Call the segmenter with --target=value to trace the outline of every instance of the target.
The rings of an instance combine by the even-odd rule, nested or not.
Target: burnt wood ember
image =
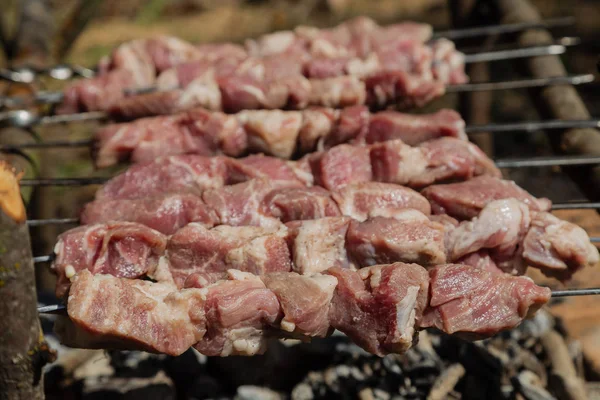
[[[537,267],[545,274],[566,280],[578,270],[599,261],[598,251],[583,229],[546,213],[531,213],[525,205],[514,199],[491,201],[475,219],[454,224],[438,222],[413,209],[396,210],[392,218],[375,216],[362,221],[345,216],[337,216],[282,223],[277,218],[261,217],[254,225],[242,226],[251,220],[237,217],[238,226],[221,225],[211,228],[199,223],[191,223],[168,237],[144,225],[128,222],[111,222],[75,228],[61,235],[55,249],[56,257],[51,267],[58,276],[57,295],[62,296],[67,290],[71,277],[77,272],[85,269],[95,273],[109,273],[119,277],[134,278],[149,276],[159,281],[174,282],[179,288],[193,282],[215,282],[230,268],[258,274],[279,271],[294,271],[304,274],[318,273],[333,266],[356,268],[391,262],[415,262],[428,267],[449,262],[459,261],[495,275],[522,274],[528,264]]]
[[[395,140],[363,146],[342,144],[320,152],[310,154],[296,162],[283,160],[262,155],[252,155],[238,160],[224,156],[208,157],[193,155],[168,156],[148,163],[134,165],[105,184],[96,194],[96,199],[134,199],[172,192],[201,194],[204,190],[258,178],[267,178],[276,181],[284,181],[307,185],[315,184],[330,190],[335,190],[349,184],[373,181],[400,184],[415,188],[421,188],[428,185],[453,180],[465,180],[481,175],[500,177],[500,172],[491,160],[473,144],[459,139],[447,137],[429,141],[415,147],[408,146],[400,140]]]
[[[373,143],[399,139],[411,146],[440,137],[448,136],[466,140],[465,125],[459,114],[452,110],[444,109],[432,114],[416,115],[387,111],[371,114],[364,105],[337,110],[326,108],[317,108],[300,111],[260,110],[245,111],[231,115],[197,108],[177,115],[146,118],[127,123],[109,125],[95,132],[95,162],[98,167],[108,167],[122,160],[130,160],[134,162],[149,162],[160,156],[183,154],[213,155],[222,154],[235,157],[249,153],[261,153],[287,159],[346,142],[359,143]]]
[[[142,349],[176,355],[182,353],[192,345],[203,354],[225,356],[235,354],[252,355],[264,351],[265,338],[270,335],[294,336],[307,338],[327,335],[337,328],[370,353],[381,355],[406,352],[412,345],[413,337],[422,325],[421,317],[425,311],[427,321],[466,317],[464,311],[451,306],[442,312],[428,307],[429,276],[423,268],[415,264],[394,264],[369,267],[357,272],[336,267],[310,277],[289,273],[273,273],[261,277],[232,270],[228,279],[205,287],[179,290],[168,284],[118,278],[107,275],[94,275],[85,270],[75,276],[68,300],[69,317],[60,317],[56,328],[64,342],[76,347],[108,347]],[[512,327],[549,300],[551,290],[536,286],[528,277],[496,276],[492,291],[481,291],[481,299],[499,301],[504,308],[503,322],[488,326],[486,319],[474,318],[461,325],[459,331],[463,334],[490,335]],[[434,268],[442,277],[432,274],[436,289],[443,292],[453,283],[453,272],[481,275],[480,271],[465,266],[447,265]],[[445,329],[441,322],[434,322],[438,328]],[[512,287],[519,290],[504,290]],[[463,301],[469,301],[467,294]]]

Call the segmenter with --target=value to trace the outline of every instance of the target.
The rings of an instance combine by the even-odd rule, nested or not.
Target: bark
[[[590,119],[590,114],[582,100],[573,86],[555,86],[531,90],[535,106],[542,117],[557,119]],[[549,134],[550,141],[555,151],[563,154],[584,155],[600,155],[600,131],[593,129],[570,129]],[[497,0],[498,7],[503,16],[503,23],[530,22],[538,21],[542,19],[538,11],[526,0]],[[578,185],[584,194],[593,201],[600,201],[600,166],[579,167],[563,168]],[[545,56],[526,59],[520,63],[527,73],[535,77],[565,76],[567,72],[562,62],[558,56]],[[552,42],[552,37],[547,30],[528,30],[517,36],[517,43],[522,46],[545,44]]]
[[[28,229],[23,219],[17,221],[10,217],[4,211],[0,211],[0,316],[0,384],[0,400],[30,399],[35,400],[44,398],[42,375],[41,371],[44,364],[51,359],[52,355],[44,341],[37,312],[37,300],[34,273]],[[0,194],[4,210],[7,206],[11,215],[19,215],[19,206],[14,210],[10,210],[14,205],[12,199],[20,194],[12,192],[19,187],[10,183],[2,185],[7,189]],[[10,197],[10,201],[5,202],[6,196]],[[12,179],[4,175],[3,180]]]

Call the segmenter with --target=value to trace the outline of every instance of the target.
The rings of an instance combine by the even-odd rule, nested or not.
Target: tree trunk
[[[0,301],[0,400],[35,400],[44,398],[42,372],[42,367],[53,356],[44,341],[37,312],[37,300],[34,273],[28,229],[25,220],[24,208],[20,196],[17,179],[7,164],[1,164],[0,171]]]

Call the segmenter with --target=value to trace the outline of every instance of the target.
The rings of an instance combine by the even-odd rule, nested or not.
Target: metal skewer
[[[561,166],[568,166],[583,165],[596,164],[600,163],[600,156],[553,156],[549,157],[527,158],[504,159],[498,160],[495,161],[497,168],[513,168],[536,167]]]
[[[557,298],[579,296],[600,295],[600,288],[590,288],[586,289],[576,289],[556,290],[552,291],[551,296],[553,298]],[[67,310],[67,306],[60,304],[38,307],[38,314],[66,314]]]
[[[24,187],[37,186],[71,186],[94,185],[99,185],[104,183],[111,178],[109,177],[84,177],[80,178],[52,178],[30,179],[22,179],[19,184]]]
[[[488,35],[495,35],[509,33],[513,33],[525,30],[540,28],[547,28],[562,27],[572,25],[575,23],[575,18],[571,16],[566,17],[554,18],[532,23],[519,23],[492,25],[488,26],[460,29],[456,29],[436,32],[433,36],[434,39],[440,38],[444,38],[453,40]]]
[[[566,37],[559,40],[556,44],[550,45],[534,46],[521,48],[483,52],[469,54],[465,54],[464,61],[466,64],[471,63],[497,61],[551,55],[560,55],[566,53],[568,47],[577,45],[581,42],[579,38],[571,37]]]
[[[591,119],[589,120],[560,120],[538,121],[531,121],[512,123],[494,123],[482,125],[472,125],[465,128],[465,133],[486,132],[490,132],[494,133],[522,131],[529,132],[552,129],[593,128],[600,128],[600,119]],[[63,147],[85,147],[90,146],[95,142],[92,138],[72,141],[57,141],[26,143],[10,145],[0,145],[0,151],[4,151],[18,149],[45,149]],[[19,118],[13,122],[18,126],[23,128],[27,127],[28,120],[34,123],[41,119],[35,118],[34,113],[26,110],[18,110]],[[96,112],[92,113],[74,114],[75,117],[79,117],[79,121],[87,121],[95,118],[95,115],[105,116],[103,113]],[[44,117],[44,123],[55,123],[50,121],[52,117]],[[68,115],[62,115],[61,122],[68,118]]]
[[[535,78],[495,82],[470,83],[455,85],[450,85],[446,87],[446,92],[451,93],[465,92],[484,91],[506,90],[513,89],[524,89],[557,85],[579,85],[593,82],[595,78],[593,74],[579,74],[581,75],[561,76],[545,78]]]
[[[600,119],[592,119],[588,120],[559,120],[537,121],[531,121],[511,123],[493,123],[481,125],[465,126],[465,133],[482,132],[489,132],[493,133],[502,132],[507,132],[522,131],[531,132],[549,129],[566,129],[589,128],[600,128]]]
[[[43,226],[48,225],[64,225],[79,224],[79,218],[45,218],[43,219],[30,219],[26,221],[27,225],[31,227]],[[600,209],[600,202],[568,202],[564,203],[553,203],[551,210],[575,210],[596,209]],[[48,256],[41,256],[44,257],[50,257]]]

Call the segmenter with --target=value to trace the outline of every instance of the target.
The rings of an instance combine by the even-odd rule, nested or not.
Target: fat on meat
[[[479,215],[470,221],[465,221],[448,233],[448,246],[447,251],[451,260],[457,260],[469,254],[484,249],[488,249],[499,268],[506,272],[519,275],[525,272],[526,266],[522,261],[521,254],[523,246],[523,241],[530,227],[531,217],[528,206],[515,199],[505,199],[491,202],[483,209]]]
[[[322,272],[327,269],[334,267],[349,268],[351,267],[346,246],[346,238],[351,219],[347,217],[332,217],[315,220],[290,222],[286,224],[289,230],[288,240],[290,245],[294,271],[304,275],[309,275]]]
[[[213,190],[208,190],[203,193],[202,197],[208,208],[214,211],[218,217],[220,224],[236,226],[247,225],[265,226],[278,225],[280,220],[276,216],[269,212],[269,203],[274,193],[285,193],[298,187],[304,188],[299,182],[279,181],[272,181],[264,179],[252,179],[250,181]],[[302,195],[306,190],[302,190]]]
[[[514,328],[549,301],[551,294],[550,289],[538,286],[528,277],[517,277],[505,274],[494,273],[482,268],[474,268],[470,265],[451,264],[435,267],[429,270],[430,278],[430,300],[419,326],[425,328],[433,327],[449,334],[455,334],[471,339],[479,339],[491,336],[501,331]]]
[[[337,280],[334,276],[317,274],[310,277],[291,272],[293,273],[273,273],[263,276],[262,280],[267,288],[275,294],[281,306],[283,317],[279,323],[281,331],[288,332],[291,336],[310,337],[325,337],[330,335],[333,331],[328,318],[332,299],[337,285]]]
[[[533,215],[529,230],[523,241],[523,257],[528,264],[539,269],[546,275],[564,281],[570,279],[574,273],[586,266],[591,266],[597,264],[599,260],[598,248],[590,240],[586,232],[580,227],[570,222],[561,220],[549,213],[540,212]]]
[[[349,216],[359,221],[363,221],[369,218],[378,217],[389,217],[394,218],[396,214],[407,208],[417,210],[426,215],[431,214],[431,208],[428,201],[416,191],[404,186],[393,184],[377,182],[363,182],[347,185],[336,191],[332,192],[332,196],[339,207],[342,215]]]
[[[369,149],[370,163],[372,168],[373,180],[404,185],[415,188],[421,188],[436,182],[442,182],[450,180],[465,180],[481,175],[500,176],[500,172],[486,155],[472,143],[451,137],[446,137],[429,141],[414,147],[409,146],[400,140],[396,140],[370,145]]]

